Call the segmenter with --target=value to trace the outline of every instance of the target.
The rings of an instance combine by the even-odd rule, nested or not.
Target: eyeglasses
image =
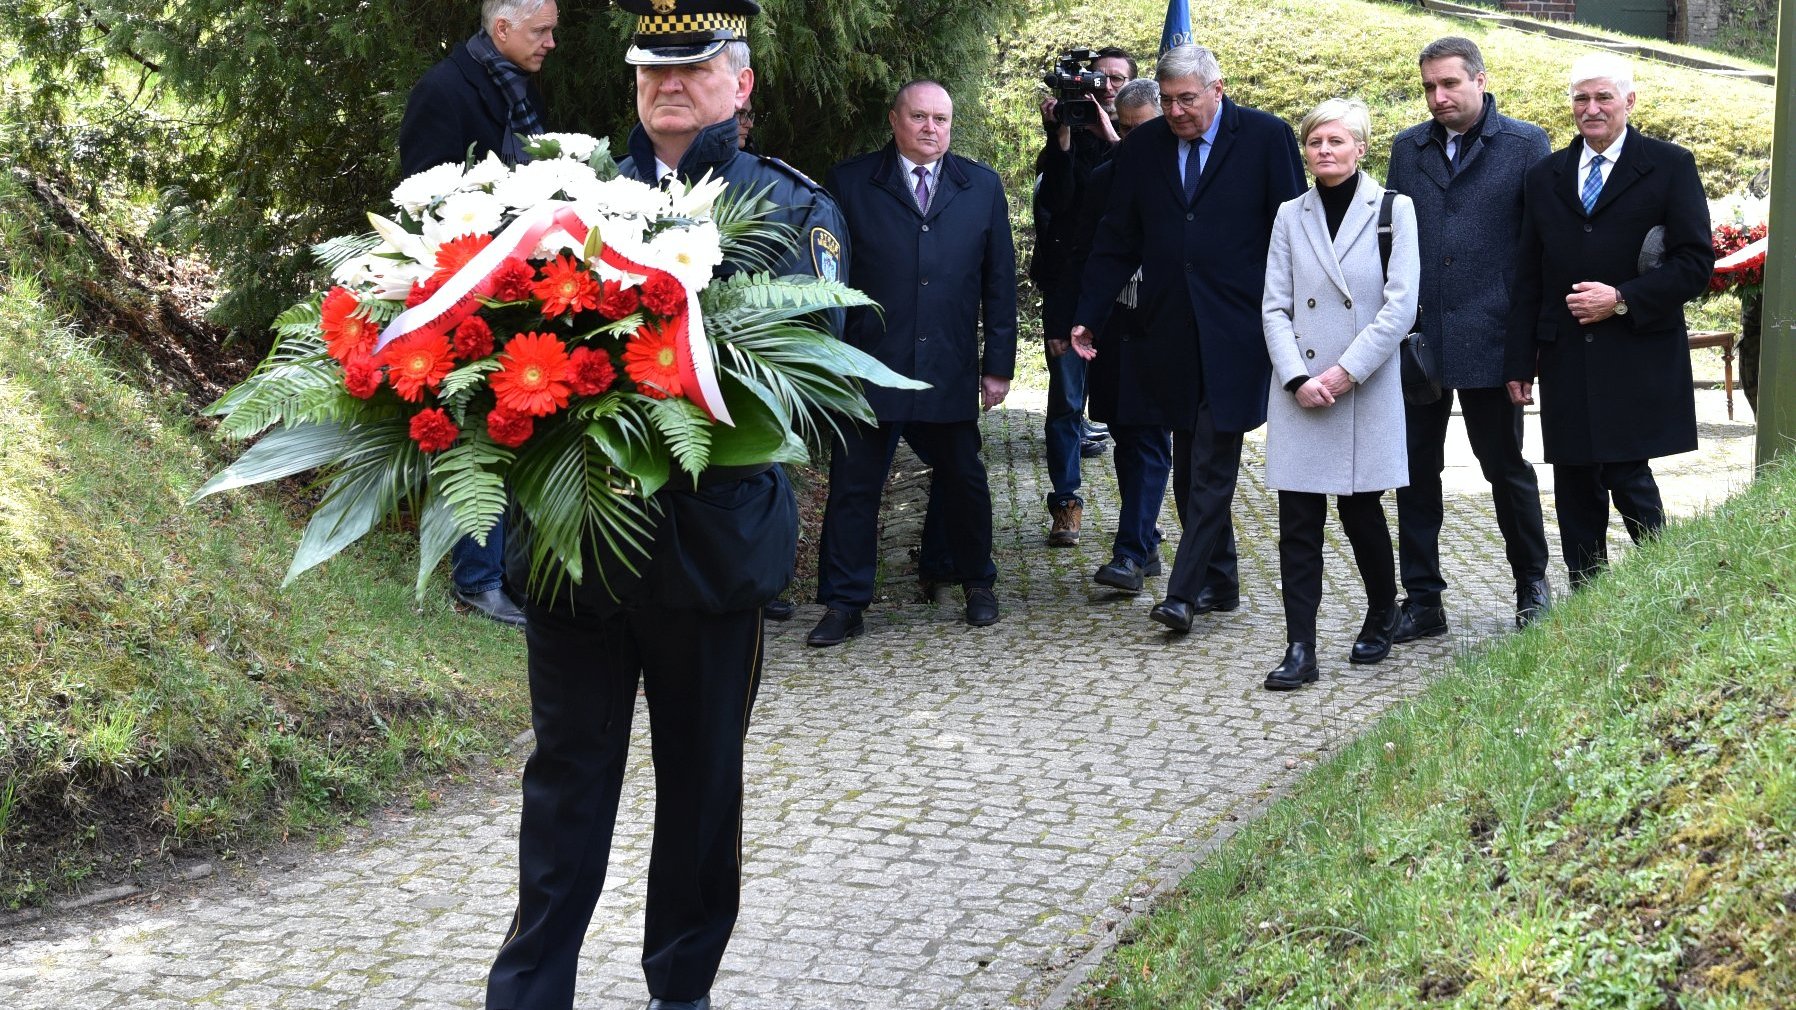
[[[1125,75],[1105,75],[1106,79],[1111,83],[1120,87],[1133,79]]]
[[[1189,93],[1174,96],[1162,93],[1159,95],[1162,107],[1173,106],[1185,111],[1195,111],[1208,94],[1208,88],[1205,92]]]
[[[736,120],[741,123],[752,126],[755,122],[756,117],[753,109],[738,109],[735,113]]]

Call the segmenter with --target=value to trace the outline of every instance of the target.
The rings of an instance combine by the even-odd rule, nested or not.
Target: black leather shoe
[[[792,600],[782,597],[766,603],[762,609],[765,619],[783,622],[789,620],[796,614],[797,606]]]
[[[806,638],[809,646],[830,646],[840,644],[848,639],[863,634],[865,629],[860,611],[830,608]]]
[[[1393,643],[1393,635],[1401,614],[1400,608],[1393,601],[1381,610],[1374,610],[1367,615],[1357,638],[1351,649],[1350,661],[1355,664],[1371,664],[1379,662],[1388,656]]]
[[[651,998],[647,1006],[647,1010],[711,1010],[711,1003],[707,995],[693,1001],[675,1001],[658,998]]]
[[[1170,597],[1153,607],[1150,613],[1150,619],[1178,633],[1187,633],[1192,629],[1193,613],[1193,605],[1181,599]]]
[[[967,624],[977,627],[989,626],[996,623],[1000,616],[999,605],[993,589],[980,587],[965,589],[965,619]]]
[[[1103,441],[1108,439],[1110,435],[1110,429],[1107,423],[1084,420],[1081,424],[1081,433],[1083,438],[1089,440]]]
[[[1316,661],[1316,651],[1313,643],[1299,642],[1289,644],[1282,662],[1268,674],[1264,683],[1264,689],[1272,691],[1294,690],[1319,679],[1319,672]]]
[[[1107,448],[1107,442],[1093,439],[1082,439],[1080,443],[1080,458],[1094,458],[1103,455]]]
[[[1549,582],[1543,577],[1518,587],[1515,618],[1518,629],[1526,627],[1543,615],[1550,605],[1551,591]]]
[[[1156,554],[1152,554],[1149,558],[1147,562],[1142,568],[1143,575],[1149,577],[1160,577],[1163,573],[1163,567],[1161,558]]]
[[[1200,590],[1196,598],[1191,604],[1192,613],[1197,614],[1212,612],[1231,612],[1239,608],[1240,602],[1238,591],[1233,595],[1224,596],[1212,588],[1206,586]]]
[[[1138,593],[1143,589],[1145,570],[1128,557],[1119,557],[1098,568],[1093,577],[1095,582],[1100,585],[1126,593]]]
[[[521,627],[526,625],[526,615],[500,588],[479,593],[467,593],[455,588],[453,592],[454,598],[481,616],[506,625]]]
[[[1446,634],[1448,627],[1444,607],[1439,605],[1427,606],[1406,598],[1400,605],[1398,620],[1392,635],[1392,641],[1399,644],[1425,637],[1432,637]]]

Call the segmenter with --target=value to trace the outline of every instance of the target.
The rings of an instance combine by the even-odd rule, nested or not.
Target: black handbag
[[[1409,403],[1419,405],[1431,404],[1439,400],[1442,392],[1439,379],[1430,366],[1432,356],[1427,351],[1424,335],[1416,328],[1402,339],[1399,350],[1401,376],[1404,399]],[[1396,192],[1386,190],[1382,201],[1377,226],[1381,264],[1387,279],[1393,239],[1393,206]]]

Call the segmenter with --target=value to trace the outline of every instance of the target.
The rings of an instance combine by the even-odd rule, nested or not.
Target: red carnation
[[[414,282],[408,293],[405,304],[408,309],[422,304],[435,294],[440,288],[440,284]]]
[[[566,349],[560,340],[549,334],[526,333],[514,336],[507,344],[500,358],[502,368],[491,376],[490,383],[496,395],[499,407],[516,413],[542,417],[566,406],[570,392],[566,381],[569,361]]]
[[[459,360],[472,360],[488,356],[494,352],[494,339],[490,326],[479,315],[472,315],[462,321],[455,331],[453,343],[454,356]]]
[[[340,362],[347,362],[353,355],[370,353],[378,336],[378,328],[360,311],[361,305],[352,293],[340,286],[332,288],[322,302],[320,328],[326,339],[328,354]]]
[[[568,383],[576,395],[591,396],[604,393],[617,378],[615,369],[607,353],[580,346],[570,354]]]
[[[563,255],[545,265],[543,279],[534,285],[533,293],[542,303],[542,314],[548,319],[567,313],[585,311],[598,307],[601,287],[588,270],[571,256]]]
[[[382,373],[378,364],[367,354],[355,354],[344,365],[344,383],[347,390],[351,395],[361,399],[369,399],[377,392],[382,383]]]
[[[497,301],[508,302],[522,301],[532,297],[536,273],[525,260],[515,257],[509,257],[496,269],[491,278],[493,285],[493,296]]]
[[[641,303],[658,315],[665,317],[673,316],[686,307],[686,296],[683,288],[671,275],[663,274],[652,275],[641,287],[640,296]]]
[[[534,421],[530,416],[517,413],[499,406],[487,414],[487,428],[490,437],[498,444],[514,448],[519,447],[533,435]]]
[[[437,269],[428,280],[429,285],[439,286],[453,276],[493,240],[491,235],[477,234],[459,237],[444,243],[438,248],[435,259]]]
[[[389,368],[389,380],[398,394],[407,401],[416,402],[422,400],[424,388],[436,389],[452,369],[453,361],[449,344],[445,335],[438,330],[430,329],[411,333],[390,343],[381,354],[379,361]]]
[[[602,285],[602,291],[597,311],[607,319],[620,320],[637,311],[640,304],[638,296],[634,288],[626,289],[617,281],[605,281]]]
[[[408,434],[416,441],[423,452],[432,453],[447,449],[455,443],[460,431],[441,408],[425,409],[411,418]]]

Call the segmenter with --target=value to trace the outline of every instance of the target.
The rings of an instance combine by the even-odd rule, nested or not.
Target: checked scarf
[[[509,127],[500,155],[507,164],[521,164],[529,160],[517,135],[535,135],[544,132],[543,123],[528,97],[528,75],[500,53],[484,30],[472,35],[467,44],[469,52],[484,68],[507,102],[510,114]]]

